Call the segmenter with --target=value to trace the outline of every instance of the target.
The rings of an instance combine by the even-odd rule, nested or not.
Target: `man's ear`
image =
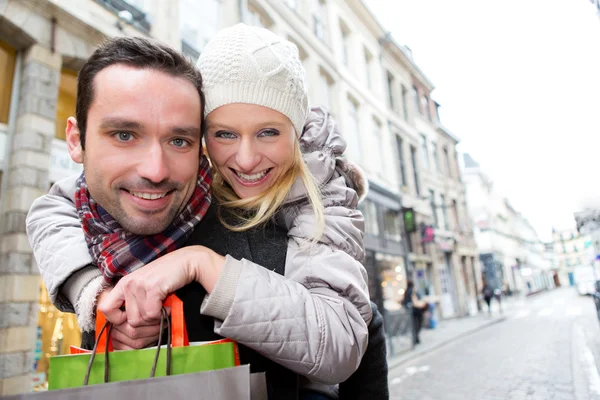
[[[77,121],[74,117],[69,117],[67,121],[66,131],[66,141],[69,153],[73,161],[82,165],[83,161],[83,151],[81,145],[81,138],[79,129]]]

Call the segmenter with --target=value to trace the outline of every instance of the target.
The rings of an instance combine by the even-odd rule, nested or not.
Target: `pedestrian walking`
[[[413,344],[420,344],[420,339],[419,335],[422,327],[424,314],[428,309],[428,304],[421,300],[420,294],[415,290],[413,281],[408,279],[406,290],[402,301],[402,305],[411,312],[412,322]]]
[[[488,309],[488,314],[491,315],[491,301],[493,296],[494,298],[494,291],[491,285],[484,279],[483,280],[483,285],[482,294],[487,305]]]

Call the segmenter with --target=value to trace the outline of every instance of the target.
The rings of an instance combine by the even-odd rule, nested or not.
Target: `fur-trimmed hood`
[[[338,176],[343,176],[347,186],[357,192],[359,202],[366,197],[368,190],[368,181],[364,172],[358,165],[342,156],[346,148],[346,143],[330,113],[321,107],[313,107],[310,111],[301,136],[299,140],[303,157],[319,187],[323,187],[334,178]],[[306,194],[302,183],[298,181],[292,188],[288,197],[287,202],[295,201],[302,197]]]

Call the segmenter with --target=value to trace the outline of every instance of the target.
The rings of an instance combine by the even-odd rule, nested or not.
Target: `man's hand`
[[[108,320],[120,326],[126,322],[132,327],[137,328],[153,326],[161,319],[161,310],[164,299],[171,293],[194,281],[204,285],[208,292],[211,292],[218,278],[224,262],[224,257],[218,255],[211,250],[200,246],[190,246],[172,252],[148,264],[134,272],[122,278],[111,292],[107,294],[98,307],[106,316]],[[121,308],[126,304],[125,311]],[[123,328],[120,332],[127,333]]]
[[[113,346],[115,350],[121,350],[142,349],[157,342],[160,329],[160,320],[150,321],[145,325],[137,327],[132,327],[126,320],[123,322],[119,321],[114,321],[110,318],[115,315],[120,316],[121,314],[120,309],[118,313],[111,309],[110,303],[107,302],[106,298],[113,288],[106,288],[98,297],[97,303],[99,309],[113,326],[111,333],[111,338]]]

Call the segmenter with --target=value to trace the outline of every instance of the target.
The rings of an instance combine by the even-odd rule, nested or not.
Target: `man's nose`
[[[154,183],[159,183],[169,179],[170,173],[169,161],[160,143],[155,143],[146,148],[146,153],[140,155],[138,166],[138,173],[141,178],[144,178]]]
[[[248,173],[249,172],[255,172],[254,169],[261,161],[261,157],[255,144],[250,140],[243,140],[239,147],[237,151],[236,158],[236,163],[242,172]]]

